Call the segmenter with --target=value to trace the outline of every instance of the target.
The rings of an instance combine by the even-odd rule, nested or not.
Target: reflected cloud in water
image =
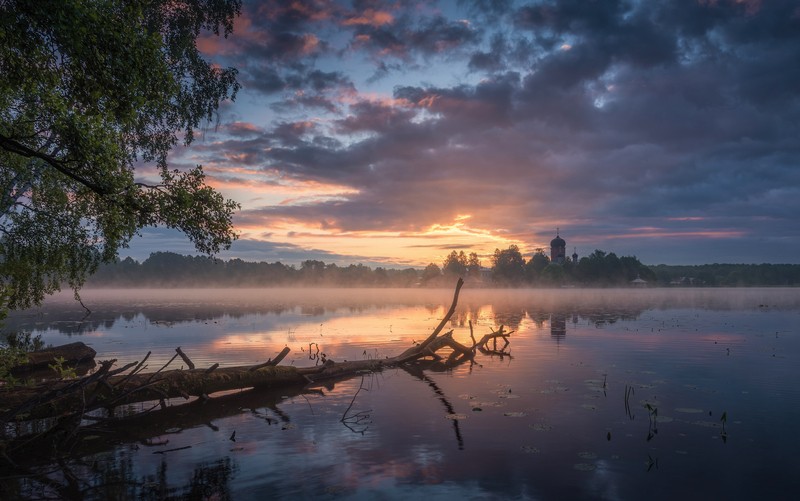
[[[658,499],[701,497],[727,499],[782,498],[800,488],[794,469],[796,450],[790,435],[800,401],[796,386],[800,353],[800,289],[591,291],[557,290],[465,290],[449,328],[456,339],[469,345],[471,323],[477,337],[501,327],[512,331],[507,357],[478,353],[474,361],[441,371],[422,366],[394,369],[310,388],[286,388],[276,392],[243,392],[163,413],[157,420],[129,427],[130,441],[96,452],[97,473],[86,473],[97,485],[109,479],[177,495],[193,492],[244,499],[271,497],[441,498],[638,499],[645,492]],[[341,291],[292,290],[288,291],[163,291],[116,297],[108,291],[87,291],[85,299],[98,316],[73,332],[47,321],[74,307],[64,304],[15,314],[7,325],[36,330],[52,342],[78,332],[104,356],[114,353],[134,357],[156,345],[169,357],[178,344],[207,363],[242,364],[265,359],[287,345],[293,350],[284,364],[315,364],[308,350],[317,347],[334,360],[392,355],[427,336],[443,315],[452,291],[402,290]],[[369,418],[359,427],[347,427],[342,419],[359,413]],[[169,439],[169,445],[144,446],[140,440]]]

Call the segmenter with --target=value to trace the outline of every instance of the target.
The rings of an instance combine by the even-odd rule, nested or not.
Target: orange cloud
[[[367,25],[377,27],[392,23],[394,21],[394,17],[389,12],[381,11],[377,11],[373,9],[368,9],[361,14],[362,15],[348,18],[342,24],[346,26],[363,25]]]
[[[313,0],[311,1],[294,1],[282,4],[272,2],[262,5],[258,8],[258,14],[271,19],[278,19],[281,17],[286,17],[301,18],[310,21],[321,21],[330,18],[335,7],[329,0]]]
[[[246,239],[264,240],[264,233],[269,232],[269,242],[291,244],[349,256],[363,252],[369,252],[365,257],[374,262],[385,262],[391,265],[424,266],[431,262],[440,264],[453,249],[459,248],[467,252],[476,252],[484,261],[484,265],[490,266],[489,258],[496,248],[506,248],[514,243],[524,250],[526,243],[511,239],[497,231],[471,227],[466,224],[468,216],[459,214],[452,222],[435,224],[421,231],[341,231],[339,224],[335,219],[322,217],[316,221],[308,221],[272,215],[264,216],[245,214],[246,223],[237,222],[236,227]]]
[[[319,39],[315,35],[311,34],[303,34],[303,45],[301,51],[302,54],[307,55],[312,53],[319,47],[320,43]]]

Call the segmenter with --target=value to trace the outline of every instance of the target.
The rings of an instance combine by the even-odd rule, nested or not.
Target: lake
[[[94,499],[168,498],[257,499],[291,498],[358,499],[794,499],[800,487],[797,471],[799,438],[793,430],[800,417],[800,289],[641,289],[470,290],[466,285],[449,326],[458,341],[470,345],[470,321],[477,338],[501,326],[510,331],[509,344],[493,354],[478,353],[473,362],[442,371],[411,367],[367,374],[304,389],[234,392],[139,425],[134,440],[103,443],[93,455],[68,465],[83,497]],[[443,317],[452,299],[452,290],[382,289],[323,289],[85,290],[81,294],[91,316],[67,295],[51,298],[44,307],[11,314],[3,329],[32,332],[53,345],[80,340],[97,350],[97,360],[118,359],[117,367],[141,359],[150,350],[149,369],[157,370],[181,348],[198,367],[254,365],[272,358],[286,346],[292,350],[281,365],[314,366],[324,357],[337,361],[392,357],[426,337]],[[5,493],[21,497],[63,496],[64,470],[50,467],[37,479],[2,478]],[[169,367],[181,368],[180,358]]]

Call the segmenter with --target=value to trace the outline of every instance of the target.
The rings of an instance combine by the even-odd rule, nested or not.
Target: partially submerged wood
[[[60,416],[59,424],[45,434],[59,436],[52,431],[67,425],[72,427],[66,435],[73,441],[77,431],[86,420],[117,420],[114,410],[131,403],[150,401],[155,402],[151,407],[153,419],[171,407],[167,402],[183,402],[191,397],[206,399],[214,393],[247,388],[305,387],[369,372],[377,372],[389,367],[416,365],[424,361],[424,367],[442,370],[473,360],[477,350],[490,354],[504,354],[505,347],[488,347],[488,343],[500,339],[509,342],[502,326],[476,343],[470,323],[472,346],[461,344],[453,338],[452,331],[441,333],[455,311],[463,280],[458,280],[450,308],[439,324],[426,339],[396,356],[382,359],[336,362],[329,359],[314,367],[277,366],[290,351],[287,346],[274,358],[265,363],[254,366],[220,368],[217,363],[209,369],[196,368],[187,354],[178,347],[175,357],[154,373],[143,373],[148,355],[142,360],[111,371],[114,361],[103,361],[100,369],[90,376],[72,381],[64,381],[36,387],[6,388],[0,389],[0,423]],[[165,370],[179,356],[190,369]],[[97,409],[107,409],[100,416],[88,414]]]
[[[47,348],[27,353],[27,362],[23,364],[13,367],[10,372],[14,375],[20,375],[29,374],[36,371],[49,370],[49,366],[56,364],[58,359],[62,361],[64,367],[76,367],[81,365],[93,368],[96,351],[82,342],[75,342],[59,346]]]
[[[132,403],[173,398],[206,397],[214,392],[254,387],[271,387],[307,383],[307,379],[293,366],[268,366],[253,371],[239,367],[219,368],[210,372],[206,369],[180,370],[167,371],[157,375],[142,373],[130,375],[113,375],[106,377],[98,377],[86,384],[76,387],[73,382],[17,388],[0,392],[0,422],[7,422],[16,419],[35,419],[81,411],[86,412],[103,408],[110,409]],[[23,409],[24,404],[36,400],[35,405]],[[53,398],[42,398],[49,394]]]
[[[358,373],[373,372],[423,359],[433,360],[445,367],[451,367],[472,360],[477,349],[490,354],[503,354],[504,347],[499,350],[486,348],[487,343],[500,337],[507,342],[508,333],[503,333],[503,327],[486,335],[478,342],[470,346],[463,345],[454,339],[451,331],[441,334],[455,311],[463,280],[458,280],[451,305],[443,319],[426,339],[396,356],[382,359],[336,362],[329,360],[315,367],[276,366],[290,351],[287,346],[272,360],[255,366],[219,368],[217,364],[207,369],[195,369],[194,364],[179,346],[176,350],[176,356],[154,374],[140,373],[146,359],[111,372],[109,365],[91,376],[75,382],[51,383],[45,386],[0,389],[0,423],[23,419],[34,419],[74,412],[84,413],[97,409],[110,409],[127,404],[146,401],[161,401],[163,406],[168,399],[196,397],[205,397],[216,392],[254,387],[270,387],[308,383],[351,376]],[[178,355],[190,369],[163,371]],[[133,371],[125,376],[118,373],[132,367]],[[444,350],[448,352],[445,356],[439,354]]]

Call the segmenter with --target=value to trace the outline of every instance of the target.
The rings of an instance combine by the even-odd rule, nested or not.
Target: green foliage
[[[537,249],[526,265],[526,275],[530,281],[535,281],[537,277],[541,274],[543,270],[549,266],[550,260],[544,253],[543,249]]]
[[[438,283],[439,279],[441,278],[442,274],[440,267],[434,263],[429,263],[426,267],[422,272],[421,281],[424,284]]]
[[[11,375],[10,371],[12,368],[25,363],[27,359],[25,352],[17,348],[13,348],[4,346],[0,346],[0,385],[5,384],[13,386],[18,384],[17,379]]]
[[[170,252],[157,252],[141,263],[129,258],[100,266],[87,285],[98,287],[113,286],[154,287],[182,286],[267,287],[294,285],[391,287],[432,286],[451,286],[453,276],[434,263],[428,264],[423,270],[372,268],[361,264],[339,266],[316,260],[306,260],[297,268],[280,263],[248,262],[237,259],[225,261],[203,256],[185,256]],[[605,269],[605,258],[595,263],[585,257],[578,266],[568,260],[563,264],[552,264],[544,254],[537,251],[527,263],[515,245],[506,250],[495,252],[493,279],[498,284],[555,286],[564,285],[609,285],[626,286],[638,276],[654,284],[656,276],[634,257],[618,257],[596,250],[595,256],[612,256],[610,268]],[[467,275],[480,278],[480,262],[473,252],[465,258]],[[445,263],[461,262],[462,253],[452,251]],[[596,264],[595,275],[589,277],[586,266],[591,263]]]
[[[10,287],[9,306],[14,309],[36,304],[66,283],[76,292],[101,262],[112,262],[141,227],[163,225],[183,231],[200,252],[211,254],[228,247],[235,237],[230,219],[238,206],[206,185],[201,166],[185,171],[169,170],[166,157],[181,135],[185,144],[191,143],[196,128],[213,117],[220,102],[234,97],[239,87],[234,69],[221,69],[202,59],[194,40],[203,32],[227,36],[240,9],[240,0],[188,0],[177,5],[169,1],[121,1],[0,0],[0,236],[0,279]],[[136,173],[135,167],[148,165],[154,168]]]
[[[640,262],[636,257],[630,256],[618,257],[614,252],[608,253],[601,250],[596,250],[591,254],[578,262],[574,272],[576,278],[579,283],[602,285],[627,285],[638,277],[652,284],[655,282],[655,276],[651,270]]]
[[[525,262],[517,245],[511,245],[509,248],[504,250],[496,249],[492,258],[493,265],[492,270],[494,280],[499,283],[519,283],[524,279],[525,271]]]
[[[800,286],[800,265],[794,264],[707,264],[705,265],[659,265],[651,267],[660,285],[699,286],[726,286],[730,287],[743,286]]]
[[[480,277],[481,271],[481,263],[478,257],[477,253],[473,252],[469,254],[467,261],[467,275],[474,278]]]
[[[19,382],[12,376],[10,372],[13,367],[23,364],[28,361],[26,353],[43,347],[43,343],[40,336],[32,338],[29,332],[23,335],[15,334],[7,334],[0,338],[0,382],[9,385],[15,385]],[[0,286],[0,328],[7,315],[7,293],[5,289]]]
[[[57,373],[59,379],[73,379],[77,377],[76,371],[74,367],[70,367],[66,365],[66,360],[62,357],[56,357],[53,364],[48,364],[48,367],[52,370]]]
[[[442,274],[458,277],[466,276],[468,264],[468,259],[463,250],[459,252],[453,250],[447,257],[443,263],[442,268]]]
[[[240,259],[225,261],[204,256],[185,256],[170,252],[157,252],[141,263],[129,258],[100,266],[95,274],[87,281],[88,286],[103,287],[107,286],[124,287],[216,286],[231,287],[268,287],[297,285],[383,287],[409,287],[420,283],[420,272],[412,268],[400,269],[371,268],[362,264],[343,266],[312,260],[303,261],[299,269],[281,263],[247,262]],[[437,266],[436,277],[442,276]]]
[[[26,352],[34,351],[43,349],[45,345],[41,338],[41,335],[34,336],[32,337],[30,332],[24,333],[5,333],[0,340],[0,345],[22,350]]]
[[[561,285],[565,283],[567,276],[564,265],[550,263],[544,268],[539,275],[540,282],[545,285]]]

